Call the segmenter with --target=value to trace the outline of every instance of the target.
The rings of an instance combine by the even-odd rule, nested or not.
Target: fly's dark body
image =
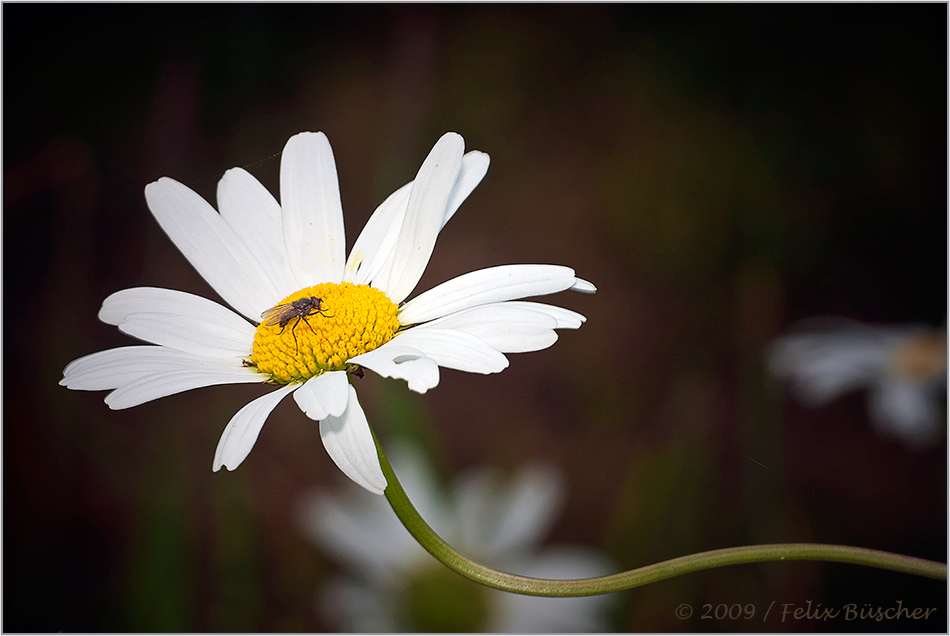
[[[323,316],[322,299],[311,296],[275,306],[263,312],[261,316],[264,326],[278,325],[282,328],[278,335],[282,334],[284,329],[291,321],[295,320],[292,330],[296,348],[297,344],[295,329],[302,319],[311,330],[315,332],[306,317],[316,314]]]

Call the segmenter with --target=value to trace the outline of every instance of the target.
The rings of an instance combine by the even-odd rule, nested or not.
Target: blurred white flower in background
[[[616,594],[577,598],[543,598],[496,591],[462,578],[429,555],[408,533],[386,501],[354,486],[341,495],[311,494],[301,501],[302,530],[314,543],[340,563],[347,573],[332,578],[318,593],[318,610],[345,632],[602,632],[608,627],[607,615]],[[611,562],[598,550],[576,545],[541,547],[541,541],[550,529],[563,501],[563,483],[557,471],[545,465],[526,466],[506,482],[492,468],[480,467],[457,478],[448,494],[439,487],[423,456],[414,448],[398,444],[389,456],[404,488],[423,518],[454,548],[479,562],[509,572],[535,577],[572,579],[599,576],[616,571]]]
[[[947,360],[946,332],[918,325],[890,326],[873,326],[842,318],[827,317],[802,321],[788,334],[776,339],[769,351],[769,368],[774,375],[791,380],[793,393],[804,406],[817,408],[852,390],[866,389],[869,418],[877,431],[886,436],[898,437],[908,448],[923,449],[939,438],[946,410],[940,406],[945,399]]]

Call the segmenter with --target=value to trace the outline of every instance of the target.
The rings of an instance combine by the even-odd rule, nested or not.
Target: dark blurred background
[[[441,385],[422,397],[370,374],[360,384],[361,400],[384,444],[397,433],[422,439],[446,479],[479,463],[514,469],[530,459],[552,460],[566,472],[569,499],[550,540],[599,546],[625,569],[727,545],[796,541],[850,544],[946,561],[946,444],[916,452],[871,430],[860,392],[813,411],[798,407],[764,371],[764,347],[798,318],[830,313],[869,322],[944,325],[947,317],[947,5],[907,5],[74,5],[3,4],[3,631],[320,631],[334,628],[314,612],[313,593],[337,565],[303,539],[292,513],[299,493],[345,482],[322,448],[316,426],[288,399],[272,414],[253,452],[236,472],[211,473],[215,444],[230,416],[264,389],[234,385],[195,390],[124,411],[110,411],[99,393],[71,392],[57,384],[68,361],[132,341],[95,318],[102,299],[121,288],[151,284],[216,297],[160,230],[144,204],[143,187],[170,175],[211,200],[224,170],[243,165],[276,194],[280,150],[292,133],[326,131],[337,160],[349,243],[382,198],[412,178],[432,144],[448,129],[493,158],[487,177],[443,232],[419,291],[471,269],[516,262],[566,264],[599,287],[596,295],[563,294],[551,300],[587,315],[588,323],[543,352],[510,355],[511,367],[495,377],[443,371]],[[617,631],[945,631],[946,583],[842,564],[782,563],[726,568],[685,576],[625,593],[610,620]],[[701,621],[701,604],[847,603],[893,606],[899,598],[905,606],[939,607],[927,622]],[[690,621],[674,617],[680,602],[697,608]]]

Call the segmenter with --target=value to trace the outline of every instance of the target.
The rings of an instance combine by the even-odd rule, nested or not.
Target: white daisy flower
[[[568,290],[594,292],[594,285],[575,277],[573,269],[552,265],[508,265],[479,270],[458,277],[404,302],[422,276],[439,232],[487,172],[489,156],[476,150],[465,154],[462,136],[449,132],[438,141],[411,182],[390,195],[372,215],[346,258],[342,209],[334,158],[325,134],[301,132],[286,143],[280,165],[281,204],[251,175],[239,167],[226,172],[216,189],[220,213],[196,193],[171,178],[161,178],[144,189],[148,206],[160,225],[193,266],[236,312],[208,299],[180,291],[143,287],[119,291],[104,300],[99,319],[151,344],[118,348],[87,355],[66,366],[61,384],[75,390],[113,390],[104,400],[112,409],[122,409],[197,387],[234,383],[267,383],[278,387],[241,408],[226,426],[214,456],[213,470],[236,468],[250,452],[269,413],[289,393],[309,418],[320,421],[321,438],[332,459],[349,478],[380,495],[386,485],[366,418],[347,375],[367,368],[383,376],[406,380],[410,389],[422,393],[439,384],[439,366],[477,373],[498,373],[509,364],[504,353],[540,350],[556,342],[555,329],[579,327],[586,318],[567,309],[517,299]]]
[[[937,394],[945,386],[947,366],[946,334],[919,325],[896,326],[872,326],[841,318],[817,318],[800,324],[794,332],[778,338],[770,348],[769,369],[777,376],[791,379],[795,395],[806,406],[819,407],[850,391],[864,388],[868,389],[868,412],[872,423],[880,433],[897,437],[912,448],[924,448],[938,437],[940,417]]]
[[[575,598],[546,598],[502,592],[471,582],[446,568],[417,543],[385,502],[354,487],[339,495],[315,493],[301,498],[301,529],[315,545],[337,559],[346,571],[331,578],[318,593],[317,609],[345,632],[474,632],[533,633],[596,632],[608,629],[608,613],[618,597],[614,594]],[[579,545],[541,546],[563,504],[564,490],[562,476],[550,466],[539,464],[525,466],[507,481],[489,467],[475,468],[458,477],[447,494],[440,488],[424,457],[414,447],[396,444],[388,455],[405,489],[431,527],[451,545],[487,565],[529,576],[566,579],[600,576],[614,571],[614,565],[599,551]]]

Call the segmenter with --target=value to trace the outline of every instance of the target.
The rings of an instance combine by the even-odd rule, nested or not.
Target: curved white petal
[[[342,279],[345,262],[345,239],[342,207],[334,158],[329,142],[323,133],[300,133],[290,138],[283,151],[280,169],[280,187],[284,238],[290,265],[300,288],[324,282],[339,283]]]
[[[105,398],[105,403],[115,410],[128,408],[163,397],[197,388],[215,385],[243,383],[259,383],[266,380],[265,376],[244,368],[216,370],[207,369],[195,370],[181,370],[144,375],[120,386]]]
[[[270,413],[285,396],[300,385],[288,384],[253,400],[239,410],[228,423],[217,445],[212,468],[216,472],[223,466],[230,470],[234,470],[246,458],[256,441],[266,419]]]
[[[226,371],[237,370],[250,376],[257,376],[256,372],[249,368],[243,366],[243,359],[238,357],[226,358],[200,358],[187,353],[159,346],[140,345],[123,347],[97,352],[80,358],[70,363],[64,370],[64,376],[60,384],[71,389],[82,390],[104,390],[113,389],[146,376],[171,371],[197,370]]]
[[[352,248],[347,263],[344,280],[358,284],[367,284],[376,277],[391,258],[406,213],[412,181],[394,192],[379,206],[367,222]]]
[[[279,292],[279,297],[274,302],[289,295],[299,288],[290,266],[284,241],[281,209],[280,205],[270,192],[254,177],[242,168],[234,168],[227,171],[218,183],[217,198],[220,214],[229,224],[247,245]]]
[[[203,317],[212,322],[226,326],[233,330],[243,330],[253,335],[254,327],[238,314],[218,303],[203,297],[177,290],[149,287],[137,287],[117,291],[104,300],[98,316],[104,323],[119,326],[129,314],[144,312],[156,312],[182,316]]]
[[[398,303],[406,298],[421,278],[430,257],[445,214],[448,201],[456,182],[461,166],[464,144],[462,137],[455,133],[446,133],[435,145],[423,163],[413,183],[409,198],[407,210],[394,251],[392,265],[387,283],[378,285],[394,303]]]
[[[146,186],[145,193],[147,204],[161,227],[186,258],[225,301],[248,318],[255,319],[280,295],[249,248],[233,229],[209,203],[187,187],[172,179],[164,177]]]
[[[352,358],[348,361],[360,365],[375,372],[380,376],[406,380],[410,390],[420,393],[424,393],[438,384],[439,380],[439,370],[436,362],[417,349],[396,344],[391,341],[376,349]]]
[[[122,290],[105,298],[98,317],[108,324],[116,325],[125,333],[144,340],[201,356],[219,357],[242,356],[250,353],[255,329],[251,323],[227,308],[208,299],[181,291],[158,288],[142,287]]]
[[[456,182],[450,195],[442,222],[442,228],[450,220],[460,206],[483,179],[488,169],[490,161],[489,155],[479,151],[470,151],[463,156],[460,170]]]
[[[215,357],[251,355],[253,341],[253,328],[247,333],[246,329],[235,331],[226,326],[212,322],[200,317],[141,312],[127,315],[118,329],[124,333],[142,340],[200,356]]]
[[[349,403],[341,417],[330,416],[320,421],[320,435],[328,454],[342,471],[356,483],[374,494],[383,494],[387,484],[380,465],[373,437],[364,413],[358,401],[355,389],[349,385]]]
[[[534,328],[528,325],[513,325],[509,326],[499,325],[492,329],[480,329],[472,334],[481,339],[497,350],[503,353],[524,353],[542,350],[552,346],[558,339],[557,333],[552,330]]]
[[[478,270],[461,275],[423,293],[406,303],[399,312],[399,320],[402,325],[418,324],[475,306],[559,292],[571,288],[577,280],[572,269],[564,266],[527,264],[523,265],[506,265]]]
[[[310,419],[321,420],[328,416],[339,416],[346,410],[349,395],[348,390],[349,385],[346,372],[336,371],[318,375],[307,380],[294,394],[294,398],[300,408]]]
[[[409,182],[387,198],[371,217],[351,250],[344,279],[359,284],[367,284],[378,278],[377,286],[382,289],[389,277],[393,262],[394,250],[407,211],[409,195],[414,182]],[[489,161],[487,154],[472,150],[463,156],[459,175],[448,201],[441,227],[445,225],[462,203],[485,175]]]
[[[576,291],[584,293],[596,293],[596,287],[591,283],[583,279],[577,278],[575,284],[569,289]]]
[[[488,374],[500,372],[508,366],[508,360],[504,355],[477,337],[455,330],[432,328],[413,328],[396,336],[391,342],[402,346],[417,349],[436,362],[439,366],[468,372]]]
[[[516,353],[540,350],[551,346],[557,339],[556,331],[558,320],[548,313],[531,309],[528,303],[517,305],[513,303],[495,303],[467,309],[415,327],[414,329],[440,328],[457,330],[477,337],[499,351],[505,353]]]
[[[529,301],[508,301],[505,304],[511,307],[519,307],[545,313],[555,319],[557,329],[577,329],[586,321],[586,317],[576,312],[561,307]]]

